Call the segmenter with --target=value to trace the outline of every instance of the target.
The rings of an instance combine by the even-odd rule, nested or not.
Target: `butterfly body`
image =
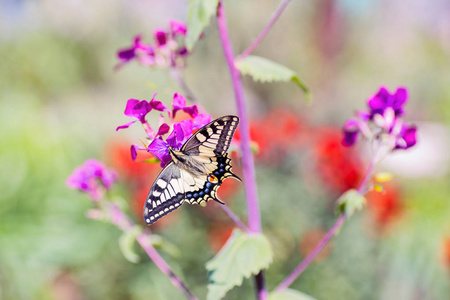
[[[169,150],[172,160],[161,172],[156,179],[147,197],[144,207],[143,216],[146,224],[150,225],[163,216],[180,206],[185,202],[192,204],[200,204],[212,199],[222,204],[225,204],[217,198],[217,191],[224,179],[231,177],[241,180],[231,172],[231,160],[226,153],[239,122],[239,118],[235,116],[225,116],[211,122],[200,129],[178,150],[171,148]]]

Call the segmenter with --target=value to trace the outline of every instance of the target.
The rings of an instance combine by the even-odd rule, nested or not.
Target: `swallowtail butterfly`
[[[144,221],[149,226],[165,215],[181,206],[185,202],[192,204],[199,204],[212,199],[222,204],[225,204],[217,198],[217,191],[224,179],[231,177],[240,180],[231,170],[231,166],[227,151],[239,122],[239,117],[230,115],[216,119],[195,132],[185,143],[179,151],[171,148],[169,150],[172,160],[160,173],[153,184],[146,199],[143,212]]]

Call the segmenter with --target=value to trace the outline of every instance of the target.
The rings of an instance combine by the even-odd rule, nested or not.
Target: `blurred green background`
[[[377,169],[393,172],[396,177],[386,187],[386,194],[371,194],[366,209],[349,220],[318,261],[312,264],[292,286],[319,299],[450,299],[450,187],[449,183],[450,109],[450,4],[443,0],[339,1],[293,1],[255,53],[295,69],[312,90],[314,105],[307,107],[299,87],[289,83],[261,84],[244,79],[252,126],[252,135],[261,148],[257,158],[257,175],[263,226],[275,253],[274,262],[266,273],[268,288],[273,289],[297,265],[334,221],[334,202],[340,193],[356,184],[367,160],[365,147],[356,150],[341,149],[339,128],[356,109],[365,109],[365,100],[383,84],[393,91],[399,86],[407,86],[410,92],[406,119],[418,125],[419,133],[417,148],[387,158]],[[170,105],[173,93],[182,91],[171,79],[167,71],[150,69],[131,63],[114,72],[116,51],[131,44],[133,36],[140,33],[149,42],[154,28],[167,26],[170,19],[186,20],[186,2],[181,0],[155,1],[1,0],[0,8],[0,299],[178,299],[184,297],[140,250],[141,261],[135,265],[125,260],[118,247],[119,232],[113,225],[87,219],[84,212],[92,206],[85,196],[64,186],[67,175],[87,158],[97,158],[118,169],[121,179],[111,195],[128,207],[129,214],[140,223],[141,204],[159,167],[130,162],[128,151],[129,143],[137,143],[144,133],[138,126],[115,133],[115,127],[128,121],[123,112],[127,98],[148,99],[157,91],[159,99]],[[204,263],[214,255],[233,227],[212,202],[206,208],[184,207],[152,229],[178,248],[176,252],[161,248],[162,255],[199,298],[205,298],[207,279]],[[188,60],[184,74],[187,82],[204,107],[215,117],[236,112],[231,85],[214,20]],[[280,1],[257,0],[225,2],[231,36],[236,54],[242,52],[257,35]],[[242,184],[223,186],[224,199],[235,212],[245,220],[246,209]],[[254,299],[253,284],[249,280],[228,294],[226,299]],[[239,173],[239,161],[233,162]]]

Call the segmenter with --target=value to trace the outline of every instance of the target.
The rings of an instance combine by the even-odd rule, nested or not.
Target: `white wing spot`
[[[207,138],[207,137],[200,133],[196,136],[197,140],[199,140],[200,142],[204,142]]]
[[[158,179],[158,181],[156,183],[158,186],[164,189],[167,185],[167,182],[161,179]]]
[[[146,221],[148,224],[150,221],[150,219],[147,218]]]

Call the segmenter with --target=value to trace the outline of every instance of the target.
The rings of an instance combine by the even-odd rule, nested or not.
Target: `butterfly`
[[[211,199],[223,204],[217,197],[217,190],[224,180],[229,177],[242,181],[231,170],[231,160],[228,156],[227,151],[239,122],[239,117],[230,115],[216,119],[198,130],[191,136],[179,150],[168,147],[172,159],[159,174],[153,184],[146,199],[143,211],[143,217],[146,224],[150,225],[168,213],[178,208],[185,202],[192,204],[201,204]]]

